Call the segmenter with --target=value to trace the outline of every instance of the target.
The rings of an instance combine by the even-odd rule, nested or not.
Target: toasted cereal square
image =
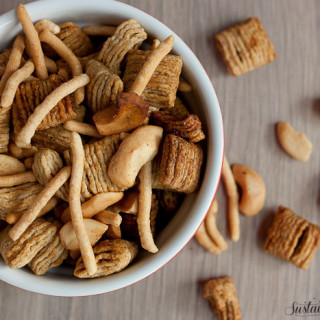
[[[0,153],[7,153],[8,151],[8,147],[10,135],[10,115],[11,113],[9,108],[1,108],[0,111]]]
[[[238,320],[242,319],[241,315],[241,311],[238,299],[236,293],[236,291],[233,279],[230,275],[225,277],[215,278],[206,282],[204,288],[204,298],[208,299],[214,312],[218,315],[218,319]]]
[[[238,76],[260,67],[276,59],[276,55],[274,47],[265,31],[259,18],[250,18],[242,23],[237,24],[230,28],[223,31],[215,36],[217,46],[222,55],[223,59],[227,66],[229,72],[234,76]]]
[[[303,269],[307,269],[319,244],[320,236],[320,228],[310,223],[304,219],[298,216],[288,208],[280,206],[271,227],[268,231],[268,235],[264,245],[264,249],[266,252],[290,262],[296,266]]]

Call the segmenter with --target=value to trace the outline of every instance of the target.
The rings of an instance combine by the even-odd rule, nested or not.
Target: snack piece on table
[[[114,74],[106,67],[100,62],[93,59],[87,62],[86,68],[86,72],[90,78],[90,82],[86,87],[86,98],[87,104],[90,109],[93,113],[104,109],[110,105],[110,103],[115,102],[117,98],[119,93],[123,92],[123,85],[122,81],[118,75]]]
[[[56,36],[71,50],[72,50],[75,55],[80,57],[85,56],[93,52],[94,47],[90,39],[87,34],[82,31],[77,25],[71,22],[67,22],[60,25],[60,32]],[[54,58],[58,57],[55,51],[50,47],[46,44],[42,44],[44,52],[47,56]]]
[[[185,138],[194,143],[203,140],[205,136],[202,130],[202,125],[197,115],[193,114],[190,114],[182,108],[179,101],[182,101],[177,97],[174,107],[152,112],[151,118],[155,124],[163,127],[166,134],[167,133],[172,133],[183,138]],[[178,99],[178,104],[176,103]]]
[[[38,148],[51,148],[55,150],[60,153],[62,153],[66,150],[70,148],[70,136],[71,132],[68,130],[64,129],[62,125],[61,125],[54,127],[43,130],[36,131],[35,134],[32,139],[32,145],[33,145]]]
[[[166,108],[173,107],[176,99],[176,94],[179,83],[179,78],[182,67],[182,58],[179,56],[168,54],[162,60],[154,72],[151,78],[141,96],[145,100],[149,103],[151,107],[162,108]],[[129,90],[137,75],[153,50],[146,51],[140,50],[131,50],[128,54],[126,60],[126,66],[123,79],[125,90]]]
[[[37,275],[43,275],[52,268],[60,266],[63,262],[68,256],[68,251],[62,245],[58,232],[61,226],[59,222],[55,220],[51,221],[57,228],[56,233],[50,242],[39,251],[33,259],[29,262],[29,266],[33,272]]]
[[[57,226],[41,218],[35,220],[21,236],[18,240],[14,241],[10,238],[8,234],[12,226],[5,227],[7,228],[0,233],[0,251],[3,258],[6,264],[11,268],[20,268],[28,264],[37,254],[37,253],[49,243],[50,243],[55,236],[57,231]]]
[[[7,153],[8,151],[8,147],[10,135],[10,115],[11,113],[9,108],[1,108],[0,111],[0,153]]]
[[[121,73],[120,69],[120,65],[124,57],[130,49],[137,49],[147,37],[146,33],[136,19],[130,19],[125,21],[119,25],[114,35],[106,40],[97,58],[98,61],[102,62],[105,66],[109,68],[112,73],[119,74]]]
[[[29,207],[43,188],[39,183],[35,182],[30,182],[32,183],[27,183],[12,187],[4,188],[0,188],[0,220],[6,220],[6,214],[14,212],[20,212],[25,210],[29,208]]]
[[[32,168],[33,173],[37,180],[42,186],[46,186],[53,177],[62,169],[64,165],[59,153],[51,149],[46,148],[42,148],[35,154],[33,163]],[[56,196],[65,201],[69,201],[68,200],[69,195],[67,186],[63,185],[56,193]]]
[[[214,312],[218,315],[218,319],[221,320],[227,319],[230,320],[242,320],[241,311],[238,299],[236,293],[236,291],[233,279],[231,276],[225,276],[227,277],[215,278],[206,282],[204,288],[204,298],[208,299]]]
[[[264,250],[268,253],[292,263],[297,267],[307,270],[314,255],[319,245],[320,237],[320,227],[312,224],[294,213],[294,212],[287,208],[280,206],[275,216],[272,226],[268,231],[268,235],[264,245]]]
[[[60,76],[53,74],[46,80],[34,80],[20,84],[13,103],[12,116],[15,136],[19,133],[26,123],[29,117],[40,103],[53,91],[62,84],[63,80]],[[67,96],[59,102],[46,116],[36,130],[41,130],[56,126],[69,120],[75,119],[77,115],[72,96]]]
[[[249,19],[230,28],[223,31],[215,36],[217,46],[222,55],[223,59],[227,66],[229,72],[234,76],[238,76],[260,67],[276,59],[276,55],[274,47],[263,28],[261,21],[257,18],[249,18]]]
[[[79,278],[95,278],[109,275],[120,271],[127,267],[130,262],[134,259],[138,252],[138,247],[136,243],[127,241],[122,239],[117,239],[113,240],[105,240],[96,244],[93,248],[97,265],[97,272],[91,276],[89,276],[85,267],[83,261],[82,257],[80,257],[76,264],[74,275]]]
[[[116,186],[110,179],[107,172],[109,163],[121,142],[119,135],[112,135],[114,136],[109,136],[95,142],[84,145],[85,158],[84,171],[84,175],[82,181],[81,192],[83,200],[91,198],[94,195],[104,192],[114,192],[123,191],[124,189]],[[68,165],[71,165],[70,152],[71,151],[67,150],[63,154]]]
[[[201,168],[203,160],[203,152],[200,146],[189,142],[173,134],[169,134],[165,138],[162,148],[161,155],[158,156],[154,163],[154,175],[153,188],[160,189],[165,189],[178,192],[191,193],[195,191],[198,185],[200,177]]]
[[[140,243],[140,238],[138,230],[137,219],[137,212],[135,213],[129,213],[121,212],[122,220],[120,227],[121,229],[122,237],[125,239],[135,241],[135,242]],[[156,220],[158,212],[158,202],[157,198],[155,194],[152,195],[152,200],[150,216],[150,224],[151,230],[153,237],[155,236],[156,226]]]

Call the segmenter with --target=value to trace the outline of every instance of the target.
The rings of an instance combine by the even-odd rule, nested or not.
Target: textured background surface
[[[256,218],[241,218],[241,241],[235,244],[229,242],[229,250],[216,257],[203,250],[193,239],[176,258],[154,275],[130,287],[116,292],[88,298],[54,298],[26,292],[0,282],[0,320],[19,319],[114,319],[118,320],[165,319],[209,319],[213,317],[208,303],[202,297],[201,282],[212,277],[228,274],[234,276],[244,320],[294,319],[285,315],[285,308],[294,301],[303,302],[313,299],[320,300],[320,252],[318,252],[308,271],[302,271],[287,263],[264,253],[262,249],[264,230],[263,224],[280,204],[291,207],[295,212],[320,225],[319,209],[320,201],[319,180],[320,176],[319,147],[320,93],[319,83],[320,65],[319,31],[320,27],[320,2],[315,0],[302,1],[298,0],[198,0],[126,0],[125,2],[144,10],[159,19],[173,29],[194,51],[206,69],[216,89],[223,113],[226,133],[226,153],[231,163],[243,163],[257,170],[265,180],[267,188],[267,198],[265,208]],[[276,49],[279,58],[272,64],[238,78],[233,78],[228,74],[214,45],[213,35],[224,28],[252,16],[260,17]],[[279,147],[275,138],[275,123],[281,120],[289,121],[296,128],[306,133],[313,143],[314,149],[311,158],[306,165],[288,157]],[[223,188],[219,187],[217,197],[220,206],[218,226],[226,237],[225,200]],[[16,7],[19,1],[1,0],[0,14]]]

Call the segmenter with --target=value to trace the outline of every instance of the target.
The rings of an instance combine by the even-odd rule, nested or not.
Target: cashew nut
[[[113,183],[120,187],[132,187],[134,184],[137,176],[142,166],[153,159],[157,154],[163,132],[163,128],[156,126],[148,125],[144,125],[135,130],[127,137],[123,140],[110,162],[108,169],[108,174]]]
[[[265,200],[266,194],[266,190],[264,182],[257,172],[250,168],[241,164],[237,164],[232,167],[234,177],[236,182],[240,187],[242,191],[242,194],[239,205],[239,210],[246,216],[253,216],[259,213],[263,207]]]

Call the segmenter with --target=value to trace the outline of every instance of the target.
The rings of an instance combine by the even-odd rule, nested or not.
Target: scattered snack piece
[[[214,312],[218,315],[218,320],[242,320],[241,311],[238,299],[236,293],[234,282],[232,277],[226,276],[227,277],[215,278],[206,282],[204,288],[204,298],[208,299]]]
[[[33,146],[30,147],[32,148],[21,148],[15,145],[17,144],[13,143],[10,143],[8,147],[11,155],[18,159],[22,159],[27,157],[34,156],[38,151],[37,147]]]
[[[228,216],[230,232],[230,236],[233,241],[238,241],[240,237],[240,226],[238,206],[239,198],[237,187],[236,183],[229,164],[227,159],[224,155],[222,170],[222,177],[224,184],[228,200]]]
[[[273,45],[264,30],[260,19],[256,18],[249,18],[249,19],[228,29],[223,31],[215,36],[217,46],[222,55],[223,59],[227,66],[229,72],[234,76],[238,76],[260,67],[276,59],[276,54]]]
[[[288,208],[280,206],[275,216],[272,226],[268,231],[268,235],[264,245],[264,249],[266,252],[290,262],[296,266],[305,270],[308,268],[315,253],[319,245],[320,237],[320,227],[312,224],[297,215]]]
[[[264,182],[258,173],[252,169],[246,166],[238,164],[234,164],[232,168],[233,175],[236,182],[241,188],[241,196],[239,204],[239,209],[244,215],[249,217],[256,215],[260,212],[264,205],[266,194],[266,188]]]
[[[10,124],[11,112],[10,108],[0,108],[0,154],[3,153],[7,153],[8,151],[8,147],[10,135]]]
[[[0,188],[3,187],[10,187],[36,181],[36,179],[32,172],[33,171],[25,171],[25,172],[13,174],[11,175],[0,176]]]
[[[90,124],[76,121],[71,120],[64,123],[63,127],[68,130],[71,131],[72,131],[85,135],[98,138],[104,138],[100,134],[95,126]]]
[[[307,162],[309,160],[312,150],[312,144],[305,135],[304,133],[296,131],[288,122],[279,122],[277,125],[277,134],[278,140],[281,146],[287,154],[296,159],[303,162]]]
[[[138,210],[138,205],[139,191],[137,187],[134,187],[124,192],[124,197],[118,202],[112,207],[117,211],[126,213],[137,214]]]
[[[122,237],[121,229],[120,226],[116,226],[112,224],[111,224],[107,226],[109,227],[108,228],[105,234],[105,237],[108,239],[121,239]]]
[[[33,63],[34,61],[36,71],[38,78],[42,80],[47,79],[48,75],[45,63],[44,56],[41,46],[40,40],[37,31],[34,26],[27,11],[24,6],[20,4],[17,9],[17,14],[22,26],[24,32],[32,50],[30,52]]]
[[[200,173],[203,160],[203,152],[200,146],[189,142],[179,137],[169,133],[165,138],[162,148],[162,154],[159,158],[159,162],[155,161],[153,187],[159,189],[164,189],[178,192],[191,193],[195,191],[198,185],[200,177]]]
[[[157,154],[161,139],[163,130],[161,127],[146,125],[136,129],[127,137],[122,141],[118,149],[111,159],[108,168],[108,174],[112,182],[121,187],[128,188],[133,186],[137,176],[142,166],[153,159]]]
[[[32,170],[32,166],[34,162],[34,157],[29,157],[25,159],[24,162],[25,168],[28,170]]]
[[[109,68],[112,73],[119,74],[121,73],[120,68],[120,64],[125,56],[129,50],[133,49],[137,49],[141,44],[147,37],[147,35],[144,30],[140,25],[137,20],[133,19],[125,21],[118,26],[113,36],[107,39],[102,48],[97,58],[98,61],[102,62],[105,66]]]
[[[42,19],[35,24],[35,28],[39,34],[44,30],[47,29],[54,34],[56,34],[60,32],[60,27],[53,22],[49,20],[45,19]]]
[[[75,77],[74,78],[62,84],[53,91],[37,106],[32,114],[28,119],[27,122],[21,130],[17,135],[15,139],[16,145],[21,148],[29,146],[32,138],[36,130],[40,124],[47,115],[55,106],[59,101],[75,91],[78,88],[84,87],[89,81],[89,77],[85,74]]]
[[[38,218],[25,230],[21,236],[17,241],[13,241],[9,235],[10,231],[12,230],[12,226],[7,226],[0,234],[0,251],[3,258],[6,264],[11,268],[20,268],[26,265],[36,256],[38,252],[50,242],[56,234],[57,228],[55,225],[41,218]]]
[[[4,73],[10,56],[11,52],[12,49],[6,48],[0,54],[0,74],[2,77]]]
[[[134,259],[138,252],[138,247],[135,243],[120,239],[113,240],[105,240],[96,244],[93,249],[94,250],[96,265],[97,263],[97,273],[89,275],[83,262],[83,258],[81,256],[75,265],[74,275],[79,278],[94,278],[98,277],[105,276],[118,272],[122,270]]]
[[[110,36],[114,35],[114,34],[117,29],[117,27],[115,26],[99,26],[90,25],[82,27],[82,31],[86,33],[89,36]]]
[[[21,173],[26,171],[26,168],[22,162],[15,158],[7,155],[0,155],[0,176],[15,174]]]
[[[113,225],[117,227],[119,227],[122,221],[121,215],[118,213],[112,212],[107,210],[103,210],[94,216],[94,220],[95,219],[105,224],[109,225]]]

